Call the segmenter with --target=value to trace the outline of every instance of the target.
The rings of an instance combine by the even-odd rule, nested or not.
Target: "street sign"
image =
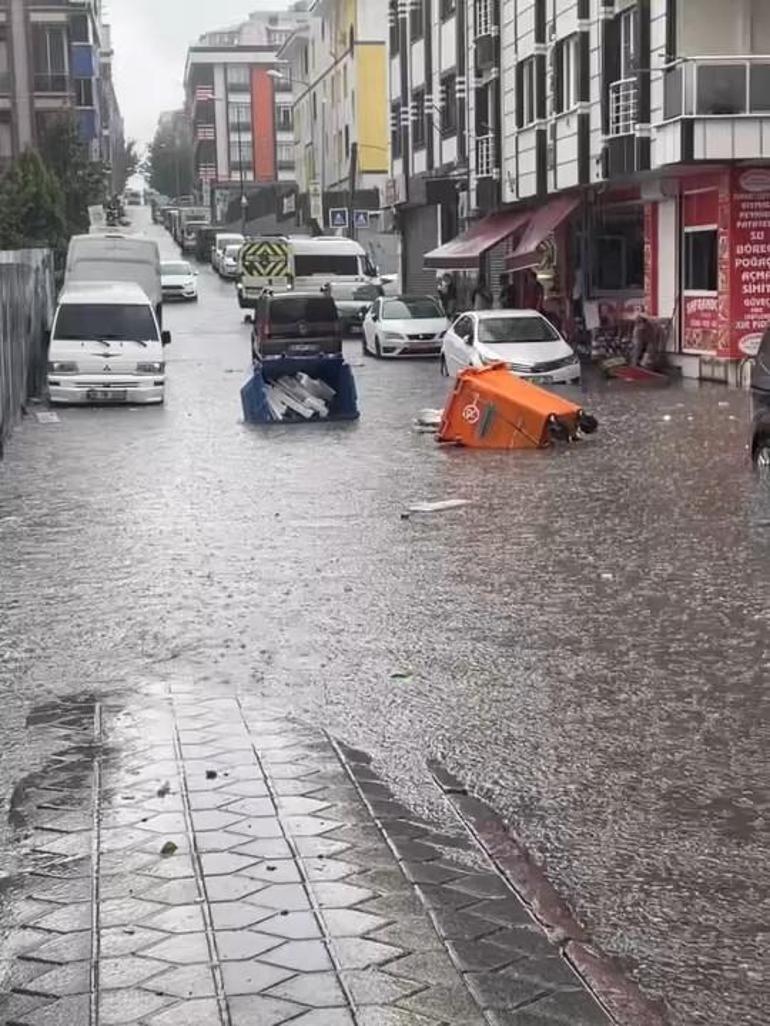
[[[368,210],[356,210],[354,213],[354,223],[356,228],[368,228],[370,223]]]
[[[264,239],[259,241],[248,243],[243,246],[240,259],[245,272],[249,277],[273,279],[278,278],[287,278],[291,277],[290,262],[290,252],[288,243],[284,240],[272,239]]]
[[[310,218],[323,225],[323,195],[321,186],[319,182],[314,181],[309,184],[310,212]]]
[[[348,228],[348,208],[331,208],[329,211],[329,225],[333,228]]]

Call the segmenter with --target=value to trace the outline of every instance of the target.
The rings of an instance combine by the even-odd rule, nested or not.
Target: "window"
[[[251,168],[252,162],[252,146],[250,140],[230,141],[230,162],[233,167]]]
[[[297,277],[305,277],[315,275],[337,275],[355,277],[360,273],[358,256],[352,255],[335,255],[321,252],[313,255],[295,255],[294,261],[295,265],[295,272]]]
[[[536,81],[535,58],[531,57],[520,63],[520,107],[521,115],[520,120],[521,126],[530,125],[535,121],[536,107]]]
[[[528,317],[499,317],[479,319],[478,328],[478,341],[487,344],[497,344],[541,342],[558,340],[559,336],[548,320],[539,315]]]
[[[700,228],[693,230],[684,230],[684,291],[716,292],[718,288],[718,232],[716,228]]]
[[[463,316],[457,321],[453,327],[453,331],[459,338],[463,339],[469,337],[474,337],[474,319],[468,316]]]
[[[636,37],[637,12],[634,6],[624,11],[618,16],[620,33],[620,64],[621,80],[635,77],[637,70],[636,52],[637,48]]]
[[[276,148],[276,159],[279,167],[294,166],[295,160],[294,143],[277,143]]]
[[[251,123],[251,109],[249,105],[241,104],[231,104],[228,108],[228,122],[229,126],[234,128],[239,126],[244,127],[250,127]]]
[[[66,91],[68,67],[67,60],[67,46],[64,32],[59,27],[34,24],[32,28],[33,36],[33,59],[35,75],[35,91],[55,92]]]
[[[456,0],[441,0],[440,12],[442,20],[445,20],[452,16],[456,13]]]
[[[231,88],[244,88],[249,86],[250,80],[249,68],[245,65],[231,65],[227,67],[226,75],[227,85]]]
[[[93,79],[74,79],[75,93],[75,107],[94,107]]]
[[[426,144],[425,92],[424,88],[418,90],[413,94],[412,107],[412,141],[415,149],[422,149]]]
[[[414,319],[430,319],[443,317],[443,312],[437,301],[427,295],[426,297],[406,297],[402,299],[394,299],[385,301],[382,305],[381,313],[383,319],[399,320]]]
[[[350,155],[350,127],[347,123],[344,127],[344,147],[345,159],[349,159]]]
[[[555,55],[555,107],[557,114],[572,110],[578,102],[578,64],[579,60],[578,39],[577,35],[573,35],[557,43]]]
[[[290,131],[293,127],[293,118],[292,107],[285,105],[279,105],[277,109],[276,129],[283,131]]]
[[[400,50],[400,25],[398,15],[398,4],[397,0],[391,0],[389,7],[390,48],[391,56],[394,57],[398,55]]]
[[[639,204],[619,205],[596,209],[593,216],[592,244],[593,248],[592,273],[592,285],[595,292],[615,291],[642,292],[644,287],[644,217],[643,206]]]
[[[422,0],[412,0],[412,4],[410,10],[410,37],[413,42],[424,37],[424,13]]]
[[[73,14],[70,19],[70,38],[72,43],[90,43],[88,17],[86,14]]]
[[[399,159],[402,155],[401,116],[401,110],[400,103],[396,102],[391,105],[391,141],[392,155],[393,159]]]
[[[441,87],[442,98],[441,113],[441,130],[443,135],[451,135],[457,133],[458,123],[458,116],[456,82],[456,75],[452,73],[442,78]]]

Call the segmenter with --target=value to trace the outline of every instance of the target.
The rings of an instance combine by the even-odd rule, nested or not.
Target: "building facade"
[[[87,144],[94,161],[105,157],[102,92],[102,81],[105,30],[100,0],[74,0],[66,5],[48,0],[7,0],[0,7],[0,161],[6,162],[39,141],[45,129],[46,119],[65,111],[74,111],[82,140]]]
[[[294,139],[298,190],[297,209],[299,223],[315,222],[321,228],[350,228],[350,219],[359,221],[351,227],[365,229],[379,221],[381,202],[389,172],[387,48],[387,27],[380,0],[316,0],[310,5],[308,21],[291,36],[278,56],[285,62],[283,74],[293,85]]]
[[[524,296],[534,274],[542,281],[551,309],[568,331],[625,328],[641,310],[671,322],[668,347],[687,375],[734,380],[770,317],[770,9],[766,0],[701,0],[696,4],[665,0],[428,0],[416,3],[391,4],[390,69],[393,151],[390,197],[401,221],[406,283],[419,282],[419,251],[425,269],[464,269],[471,273],[508,271]],[[458,198],[454,230],[453,197],[446,180],[452,180]]]
[[[289,11],[253,13],[247,21],[233,28],[206,33],[188,52],[185,79],[187,109],[192,126],[195,154],[195,175],[198,191],[207,198],[212,187],[226,188],[236,183],[269,183],[295,180],[295,156],[291,84],[276,71],[278,51],[306,16],[302,2]]]

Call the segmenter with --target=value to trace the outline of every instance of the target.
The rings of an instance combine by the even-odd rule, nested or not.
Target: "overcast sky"
[[[126,123],[126,136],[147,143],[152,139],[159,113],[182,105],[185,59],[188,46],[204,32],[228,26],[246,19],[252,10],[283,10],[289,6],[287,0],[109,0],[108,20],[112,23],[115,54],[115,74],[118,97]]]

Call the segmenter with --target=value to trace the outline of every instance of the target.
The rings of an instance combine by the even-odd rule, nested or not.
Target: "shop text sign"
[[[714,352],[719,348],[720,322],[719,296],[713,296],[689,296],[684,298],[684,346],[685,350],[708,351]]]
[[[732,295],[733,345],[737,351],[744,354],[752,348],[757,334],[761,336],[770,324],[770,170],[755,169],[737,173],[733,195]]]

